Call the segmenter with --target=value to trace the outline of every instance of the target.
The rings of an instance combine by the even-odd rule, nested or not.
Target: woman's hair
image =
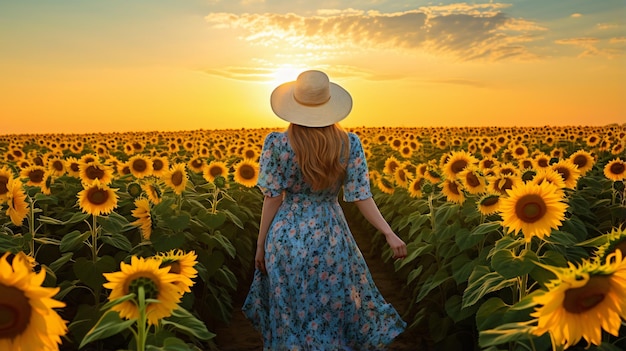
[[[349,153],[349,138],[347,133],[337,124],[324,127],[307,127],[291,123],[287,131],[290,143],[294,151],[305,181],[310,184],[314,190],[319,190],[329,188],[345,177]]]

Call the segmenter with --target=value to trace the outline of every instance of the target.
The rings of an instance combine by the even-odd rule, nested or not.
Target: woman
[[[350,231],[338,200],[339,191],[343,188],[344,201],[354,202],[367,220],[384,235],[396,258],[404,258],[407,253],[405,243],[396,235],[382,216],[372,198],[366,161],[360,141],[356,134],[343,131],[337,123],[348,115],[352,107],[352,99],[348,92],[338,85],[330,82],[326,74],[319,71],[307,71],[300,74],[296,81],[279,85],[271,94],[271,106],[276,115],[291,123],[285,133],[273,132],[266,137],[261,155],[258,185],[265,196],[263,204],[255,261],[255,275],[243,308],[244,313],[263,336],[265,350],[381,350],[403,331],[406,325],[393,307],[384,300],[374,283],[365,261]]]

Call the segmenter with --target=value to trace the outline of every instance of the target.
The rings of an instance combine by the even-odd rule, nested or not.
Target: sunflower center
[[[578,155],[571,161],[575,164],[580,168],[584,168],[587,165],[588,161],[587,157],[586,157],[583,155]]]
[[[148,165],[146,161],[142,159],[136,159],[132,164],[132,169],[139,172],[143,172],[147,169]]]
[[[138,197],[141,194],[142,190],[141,186],[137,183],[132,183],[128,185],[127,192],[134,198]]]
[[[88,199],[90,203],[97,205],[101,205],[106,203],[109,197],[109,193],[106,190],[95,187],[94,188],[90,188],[87,193],[87,199]]]
[[[221,168],[216,166],[210,168],[209,173],[210,173],[212,177],[216,177],[222,174],[223,173]]]
[[[563,306],[568,312],[577,314],[586,312],[602,302],[610,290],[610,277],[606,276],[592,276],[585,286],[569,289],[565,293],[563,304]]]
[[[182,184],[183,182],[183,175],[181,171],[175,171],[171,176],[171,182],[176,186],[178,186]]]
[[[480,185],[480,182],[477,176],[473,173],[468,173],[466,177],[466,180],[467,184],[471,187],[476,187]]]
[[[8,181],[8,177],[4,176],[5,175],[0,175],[0,194],[6,194],[8,191],[8,186],[7,188]]]
[[[570,177],[571,173],[570,173],[569,169],[568,169],[564,167],[555,167],[555,171],[560,174],[563,179],[563,180],[567,181]]]
[[[492,196],[484,199],[481,203],[481,205],[486,206],[490,206],[494,205],[499,201],[499,197],[497,196]]]
[[[453,173],[457,173],[460,172],[467,166],[468,162],[466,160],[460,159],[462,160],[457,160],[452,163],[451,165],[451,169]]]
[[[172,261],[169,265],[170,269],[170,273],[181,274],[181,266],[179,262],[177,261],[173,262]]]
[[[44,171],[40,169],[36,169],[29,172],[28,176],[30,180],[31,181],[35,183],[39,183],[43,181]]]
[[[515,211],[518,218],[524,222],[529,223],[533,223],[540,220],[546,213],[547,208],[545,203],[543,199],[540,195],[534,194],[529,194],[522,197],[516,202]]]
[[[239,173],[242,178],[248,180],[254,179],[254,178],[256,174],[254,167],[253,167],[249,165],[242,165],[240,169],[239,168]]]
[[[154,281],[147,277],[138,277],[131,282],[129,286],[129,293],[133,293],[138,297],[139,286],[143,286],[145,294],[146,299],[158,299],[158,288]]]
[[[543,167],[548,167],[549,164],[547,159],[543,158],[542,158],[538,160],[537,163],[540,167],[545,168]]]
[[[32,308],[27,297],[25,296],[23,291],[11,286],[0,284],[0,339],[9,339],[14,338],[22,333],[27,328],[30,321],[31,313]]]
[[[63,163],[61,161],[57,160],[55,160],[52,165],[55,170],[59,171],[63,171],[64,167]]]
[[[159,171],[163,169],[164,165],[163,161],[159,159],[155,159],[154,161],[153,159],[153,168],[155,171]]]
[[[198,159],[193,159],[195,160],[192,160],[191,164],[194,168],[198,168],[202,167],[203,163],[202,160]]]
[[[613,174],[622,174],[625,170],[626,165],[625,163],[615,162],[609,168],[610,172]]]
[[[458,190],[458,185],[454,182],[450,182],[449,184],[449,188],[450,192],[456,195],[460,195],[459,188]]]
[[[75,162],[72,162],[69,167],[73,172],[79,172],[79,164]]]
[[[102,179],[104,176],[104,170],[94,165],[89,165],[85,170],[85,172],[88,178],[93,180],[96,179]]]

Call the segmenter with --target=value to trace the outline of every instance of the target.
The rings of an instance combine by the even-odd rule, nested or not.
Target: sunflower
[[[43,181],[44,181],[44,177],[46,170],[43,166],[34,165],[26,168],[21,171],[20,174],[23,178],[28,178],[26,185],[31,186],[40,186]]]
[[[442,169],[445,175],[449,179],[456,179],[459,173],[469,166],[472,165],[476,165],[479,161],[473,156],[464,150],[453,152],[443,166]]]
[[[208,182],[213,182],[217,176],[221,176],[225,178],[228,176],[228,168],[224,162],[220,161],[213,161],[203,168],[202,174],[203,172],[203,178]]]
[[[551,165],[551,168],[560,174],[563,179],[566,188],[574,189],[581,174],[576,165],[570,161],[566,159],[562,159],[557,162]]]
[[[408,187],[408,191],[410,196],[416,198],[422,197],[423,193],[422,192],[422,187],[426,180],[423,176],[418,176],[409,183]]]
[[[395,188],[393,182],[387,178],[387,176],[382,175],[377,179],[376,183],[377,187],[384,193],[389,194],[393,194],[395,190]]]
[[[256,184],[259,172],[259,164],[251,160],[242,160],[234,166],[234,180],[238,183],[247,187],[254,187]]]
[[[476,165],[473,165],[458,173],[458,178],[463,186],[464,189],[471,194],[476,194],[483,193],[486,189],[486,181],[484,177],[480,172]]]
[[[509,148],[514,158],[519,160],[527,157],[528,155],[528,149],[525,145],[521,144],[518,144],[514,145],[510,145]]]
[[[45,195],[50,195],[51,193],[51,186],[54,181],[53,172],[49,169],[44,175],[44,179],[40,185],[41,193]]]
[[[408,171],[406,167],[406,165],[401,165],[396,168],[394,173],[393,175],[396,185],[403,187],[407,187],[412,177]]]
[[[611,147],[611,154],[614,155],[620,155],[624,153],[625,143],[623,142],[619,142],[617,143]]]
[[[529,183],[522,183],[507,191],[508,197],[501,199],[500,210],[502,218],[502,226],[508,229],[508,233],[515,232],[517,235],[521,230],[527,243],[535,236],[542,238],[551,234],[552,229],[557,229],[565,218],[566,205],[562,200],[562,193],[552,184],[546,182],[540,185]]]
[[[139,179],[143,178],[152,174],[153,169],[151,160],[146,157],[142,155],[133,155],[128,161],[128,165],[131,173],[134,177]]]
[[[397,158],[393,156],[389,156],[385,161],[384,164],[383,173],[389,175],[393,176],[395,172],[396,168],[400,166],[400,162]]]
[[[0,258],[0,317],[0,350],[59,350],[58,345],[62,343],[61,337],[67,333],[66,321],[61,318],[54,309],[64,307],[65,303],[58,301],[53,298],[59,291],[58,287],[50,288],[41,286],[46,274],[44,269],[35,274],[29,264],[29,260],[23,252],[19,252],[9,264],[7,259],[10,253],[6,252]]]
[[[498,194],[491,193],[487,193],[479,198],[477,202],[477,207],[479,211],[482,215],[490,215],[498,212],[500,204],[501,196]]]
[[[202,158],[198,156],[189,160],[187,165],[190,170],[196,173],[200,173],[204,171],[203,170],[206,164],[203,158]]]
[[[171,188],[176,194],[180,195],[184,190],[186,186],[188,179],[185,163],[178,163],[171,166],[167,172],[165,172],[161,178],[167,186]]]
[[[1,168],[0,169],[0,203],[4,202],[5,201],[8,194],[8,184],[13,178],[13,174],[10,169],[6,166],[5,166]]]
[[[151,211],[150,201],[145,198],[139,198],[134,201],[135,208],[131,212],[133,217],[137,218],[137,220],[131,223],[132,225],[139,226],[142,235],[144,239],[149,240],[151,235],[152,226]]]
[[[117,189],[111,189],[105,184],[101,184],[98,180],[94,180],[91,184],[85,184],[84,189],[77,194],[78,199],[78,203],[83,212],[97,216],[103,214],[110,214],[117,205],[118,198]]]
[[[144,287],[146,299],[156,299],[160,302],[148,302],[146,309],[148,324],[157,325],[161,319],[168,317],[177,306],[181,298],[178,287],[174,283],[180,279],[178,275],[170,272],[170,267],[160,268],[161,260],[153,258],[143,258],[132,255],[130,264],[120,262],[120,271],[111,273],[102,273],[108,282],[104,283],[103,287],[112,290],[108,298],[111,301],[134,293],[136,298],[114,305],[111,309],[118,312],[123,319],[135,319],[139,317],[139,313],[137,297],[140,285]]]
[[[142,188],[145,192],[149,200],[155,205],[160,203],[161,202],[163,193],[161,189],[155,182],[150,181],[142,184],[141,185]]]
[[[466,199],[461,182],[457,179],[447,179],[438,185],[442,188],[442,192],[446,197],[447,201],[459,204],[463,204]]]
[[[575,345],[582,339],[586,340],[588,344],[600,345],[602,341],[602,329],[615,336],[619,336],[622,319],[626,319],[626,264],[620,250],[608,255],[606,262],[584,260],[577,267],[570,263],[568,268],[541,266],[555,273],[556,278],[546,284],[547,291],[543,291],[533,298],[533,302],[541,307],[536,307],[531,316],[537,318],[537,325],[532,334],[539,335],[549,332],[555,343],[561,344],[565,348]]]
[[[173,283],[179,287],[181,295],[187,292],[191,292],[190,288],[194,285],[194,281],[192,279],[196,278],[198,272],[194,267],[197,263],[197,256],[194,251],[185,253],[181,250],[171,250],[166,253],[160,253],[156,256],[161,259],[161,268],[169,266],[170,268],[170,272],[179,275],[179,280]]]
[[[590,153],[585,150],[581,149],[570,155],[568,159],[571,162],[576,165],[578,170],[581,174],[583,177],[587,172],[593,168],[595,160],[591,153]]]
[[[109,184],[113,179],[113,172],[112,168],[97,161],[83,162],[79,160],[78,168],[79,166],[79,176],[82,183],[89,184],[96,180],[97,180],[102,184]]]
[[[538,169],[550,168],[550,163],[551,157],[547,155],[544,153],[539,153],[533,157],[533,160],[534,168]]]
[[[126,191],[133,199],[137,198],[143,193],[143,189],[141,185],[137,182],[132,182],[127,185],[126,190]]]
[[[156,156],[151,159],[152,163],[152,174],[159,177],[166,173],[168,170],[169,166],[169,162],[167,158],[166,157]]]
[[[622,255],[626,255],[626,232],[621,224],[619,228],[615,227],[607,234],[603,235],[606,239],[606,243],[598,246],[595,256],[602,261],[605,261],[606,257],[610,254],[618,250],[622,251]]]
[[[13,224],[20,227],[29,212],[29,206],[26,200],[26,195],[23,188],[22,183],[19,179],[15,178],[16,179],[10,179],[6,185],[7,189],[6,198],[6,203],[8,204],[8,208],[5,214],[10,217]]]
[[[80,177],[80,165],[78,160],[74,157],[68,157],[64,159],[65,165],[65,169],[68,175],[76,178]]]
[[[57,156],[48,160],[47,164],[48,168],[54,176],[59,177],[65,174],[66,172],[66,164],[64,160]]]
[[[624,181],[626,178],[626,161],[622,160],[618,157],[618,158],[612,160],[608,162],[605,166],[603,170],[605,177],[613,181]]]
[[[499,175],[488,176],[487,190],[492,193],[506,195],[506,191],[511,189],[515,186],[523,183],[523,182],[520,176],[508,175],[501,174]]]

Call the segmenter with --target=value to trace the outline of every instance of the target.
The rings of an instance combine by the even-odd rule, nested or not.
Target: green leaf
[[[45,216],[41,216],[39,217],[39,221],[43,223],[58,225],[64,225],[78,223],[84,221],[91,215],[87,213],[77,212],[76,212],[68,219],[64,221],[59,220],[55,218]]]
[[[198,215],[197,219],[204,223],[208,228],[213,229],[218,229],[225,222],[227,218],[225,213],[221,212],[213,213],[205,212]]]
[[[216,233],[212,235],[212,239],[217,242],[220,246],[231,258],[235,258],[236,253],[236,249],[229,239],[217,231]]]
[[[534,252],[525,249],[519,256],[515,255],[512,250],[497,250],[492,257],[491,264],[493,269],[507,279],[517,277],[528,274],[536,267],[535,262],[538,262],[538,258]]]
[[[512,285],[518,282],[516,278],[507,279],[497,272],[491,272],[487,266],[476,266],[470,276],[467,287],[464,292],[463,299],[463,309],[474,304],[484,296],[489,293],[499,290]]]
[[[194,351],[198,349],[193,348],[188,345],[182,340],[178,338],[174,337],[169,337],[163,340],[163,346],[159,347],[152,345],[146,345],[146,351]]]
[[[396,272],[416,259],[421,255],[429,252],[433,250],[434,245],[429,243],[423,242],[418,242],[414,241],[407,244],[407,250],[408,254],[405,258],[396,262],[395,267]]]
[[[82,247],[85,241],[91,236],[91,232],[87,231],[82,233],[77,230],[71,232],[64,235],[61,240],[60,248],[59,248],[62,253],[64,252],[75,251]]]
[[[459,295],[454,295],[446,300],[445,305],[446,312],[449,317],[456,323],[464,320],[474,315],[479,306],[475,305],[468,308],[462,308],[462,297]]]
[[[103,232],[108,233],[119,233],[134,227],[128,225],[130,224],[127,219],[114,211],[107,216],[102,216],[98,217],[98,222],[102,227]]]
[[[169,325],[184,333],[195,337],[201,340],[209,340],[217,335],[208,331],[205,324],[183,308],[178,308],[173,311],[171,316],[162,320],[162,325]]]
[[[439,286],[447,280],[452,278],[445,269],[441,269],[436,271],[434,275],[429,276],[422,286],[418,295],[415,299],[415,303],[419,302],[427,296],[431,291]]]
[[[117,268],[118,264],[112,256],[104,256],[99,258],[95,263],[92,261],[84,257],[79,257],[73,266],[73,270],[77,278],[78,278],[86,285],[91,288],[96,292],[98,292],[102,289],[102,285],[106,280],[103,275],[103,273],[113,272]]]
[[[517,322],[504,324],[492,329],[479,332],[479,345],[484,348],[485,347],[499,345],[506,343],[513,342],[532,337],[532,332],[535,327],[531,325],[535,321],[527,321],[523,322]]]
[[[165,218],[166,223],[168,227],[175,231],[181,231],[188,228],[191,220],[191,216],[186,212],[182,212],[175,215],[169,216]]]
[[[244,229],[244,224],[240,218],[239,218],[229,210],[223,210],[223,211],[234,224],[241,229]]]
[[[70,261],[73,255],[74,254],[70,252],[64,254],[56,260],[49,265],[50,269],[55,272],[56,272],[66,263]]]
[[[459,211],[459,205],[448,202],[435,209],[435,222],[438,227],[447,225],[447,221],[455,216]]]
[[[218,269],[215,275],[216,280],[220,283],[226,286],[227,286],[233,290],[236,290],[237,286],[237,279],[233,273],[229,270],[227,266],[223,266],[222,268]]]
[[[85,336],[82,340],[79,347],[80,348],[91,342],[109,337],[117,334],[128,328],[136,322],[136,319],[122,320],[117,311],[107,311],[99,320],[96,324]]]
[[[482,223],[479,225],[473,228],[471,232],[471,235],[483,235],[491,233],[499,230],[501,226],[501,222],[485,222],[487,223]]]
[[[471,248],[483,240],[483,237],[478,235],[472,235],[468,229],[462,227],[455,231],[455,242],[460,250],[466,250]]]
[[[116,299],[109,301],[101,307],[101,310],[107,310],[114,306],[124,302],[130,300],[134,299],[136,296],[133,292],[129,294],[125,295]]]
[[[420,265],[418,268],[412,270],[409,274],[407,278],[407,284],[411,284],[411,282],[419,276],[423,269],[423,266]]]
[[[129,253],[132,249],[132,245],[129,239],[125,235],[117,233],[111,233],[113,234],[101,236],[101,241],[105,243],[122,250]]]

